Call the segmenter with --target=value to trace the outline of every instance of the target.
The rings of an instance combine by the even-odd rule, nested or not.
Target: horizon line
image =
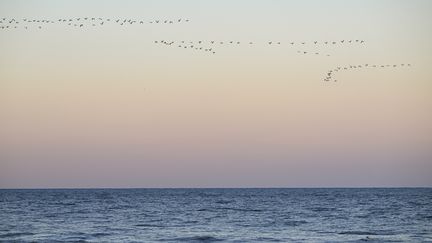
[[[9,188],[0,188],[0,190],[126,190],[149,189],[171,190],[174,189],[184,190],[191,189],[432,189],[432,186],[360,186],[356,187],[352,186],[350,187],[39,187],[29,188],[25,187]]]

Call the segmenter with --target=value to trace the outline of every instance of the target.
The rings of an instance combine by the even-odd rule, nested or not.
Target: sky
[[[432,2],[424,0],[365,1],[336,1],[192,0],[116,1],[0,0],[0,19],[46,19],[53,20],[86,17],[145,20],[144,24],[122,26],[113,23],[95,26],[75,27],[57,23],[44,25],[40,30],[34,23],[25,30],[22,22],[17,29],[0,29],[0,188],[72,188],[187,187],[432,187],[432,45]],[[211,52],[177,46],[192,41],[196,48],[199,40],[206,43],[202,49],[213,47]],[[342,70],[333,74],[335,80],[323,81],[328,71],[338,67]],[[148,23],[166,19],[183,21],[175,24]],[[364,64],[384,65],[385,68],[366,68]],[[172,45],[160,44],[162,40],[176,43]],[[210,41],[221,42],[225,44],[209,44]],[[363,67],[343,69],[351,65]]]

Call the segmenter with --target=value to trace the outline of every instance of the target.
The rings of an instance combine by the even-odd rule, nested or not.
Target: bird
[[[317,41],[314,41],[315,44],[317,44]]]

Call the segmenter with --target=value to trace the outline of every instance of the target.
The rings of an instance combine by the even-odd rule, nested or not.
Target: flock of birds
[[[0,18],[0,29],[5,30],[12,29],[25,28],[23,29],[34,28],[41,29],[44,27],[55,24],[59,24],[81,28],[88,27],[104,26],[108,24],[115,24],[120,26],[124,26],[150,24],[161,24],[159,25],[168,24],[175,24],[186,23],[190,21],[190,20],[186,18],[170,19],[163,19],[141,20],[126,18],[112,18],[90,17],[77,17],[73,18],[60,18],[55,20],[45,19],[23,18],[24,19],[6,18]]]
[[[342,39],[344,40],[322,41],[315,40],[313,41],[290,41],[286,42],[278,41],[256,42],[252,41],[224,40],[202,40],[188,41],[184,40],[178,41],[154,40],[155,44],[205,52],[211,54],[216,54],[216,49],[226,46],[238,46],[243,45],[252,46],[256,45],[277,46],[285,45],[297,48],[297,53],[304,55],[319,55],[330,56],[330,54],[325,54],[316,50],[310,51],[312,49],[318,47],[338,47],[356,45],[363,45],[366,41],[359,39]],[[17,29],[22,28],[26,29],[31,28],[41,29],[47,26],[57,24],[80,28],[89,27],[99,27],[111,24],[122,26],[142,25],[146,24],[167,25],[186,23],[190,22],[189,18],[166,19],[159,19],[143,20],[127,18],[112,18],[90,17],[76,17],[74,18],[44,19],[24,18],[20,19],[16,18],[0,18],[0,30]],[[335,73],[357,69],[374,68],[383,68],[410,67],[411,64],[374,65],[368,64],[356,65],[340,66],[328,71],[323,81],[337,81],[334,77]],[[310,48],[309,51],[305,49]]]
[[[241,41],[231,40],[227,41],[213,40],[207,40],[187,41],[183,40],[181,41],[155,40],[153,43],[168,46],[172,46],[184,49],[204,51],[212,54],[216,53],[215,49],[224,46],[233,46],[246,45],[251,46],[261,44],[272,46],[286,45],[294,47],[315,47],[336,46],[358,44],[364,44],[366,41],[357,39],[355,40],[326,41],[317,41],[317,40],[309,42],[303,41],[290,41],[286,42],[276,41],[259,42],[249,41]],[[298,50],[297,53],[303,54],[324,55],[323,52]],[[330,56],[330,54],[325,54],[326,56]]]
[[[369,64],[349,65],[347,66],[339,66],[333,69],[329,70],[328,71],[326,76],[323,80],[329,82],[327,81],[332,81],[337,82],[337,80],[332,76],[339,72],[347,71],[351,71],[357,69],[376,68],[390,68],[407,67],[411,67],[410,63],[405,64],[403,63],[401,64],[387,64],[385,65]]]

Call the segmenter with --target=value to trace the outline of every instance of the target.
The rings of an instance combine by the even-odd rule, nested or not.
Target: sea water
[[[432,241],[432,188],[320,189],[302,189],[297,189],[58,189],[0,190],[0,242],[192,242],[209,241],[244,242],[417,242]]]

